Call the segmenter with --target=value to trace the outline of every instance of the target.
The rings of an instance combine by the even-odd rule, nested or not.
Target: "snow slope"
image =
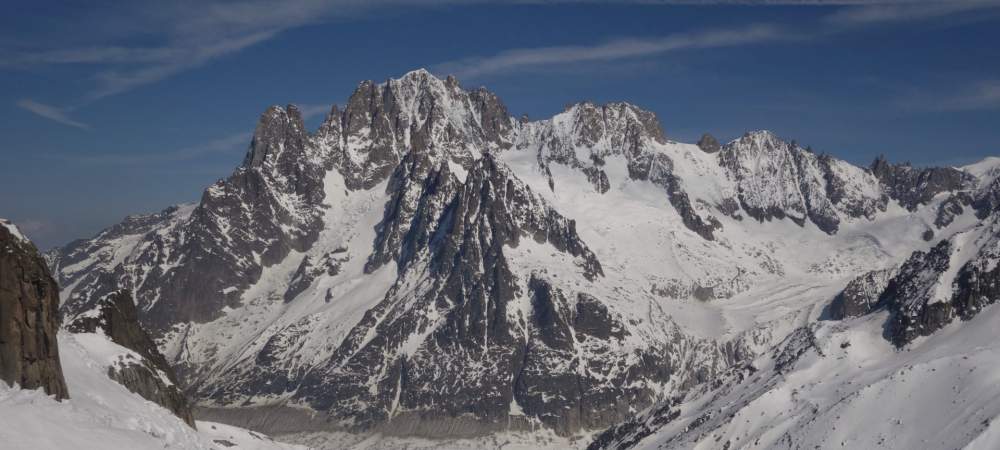
[[[59,403],[39,390],[25,390],[0,383],[0,447],[7,449],[219,449],[223,448],[270,449],[290,449],[303,447],[279,443],[249,431],[227,426],[220,430],[207,423],[198,423],[209,430],[195,431],[167,410],[132,393],[108,377],[107,370],[109,366],[131,356],[133,352],[115,344],[101,334],[73,334],[62,332],[59,336],[61,361],[71,398]],[[220,445],[215,439],[226,439],[238,445],[233,447]]]
[[[1000,414],[1000,347],[995,338],[995,325],[1000,318],[1000,309],[994,305],[968,322],[957,322],[899,352],[881,336],[884,313],[843,322],[817,322],[807,327],[811,342],[806,344],[789,339],[777,352],[765,354],[753,362],[754,370],[732,378],[713,389],[698,389],[669,409],[677,414],[654,433],[630,447],[647,449],[734,448],[841,448],[900,449],[925,448],[997,448],[1000,443],[994,424]],[[795,356],[779,370],[775,369],[785,349],[792,349]]]

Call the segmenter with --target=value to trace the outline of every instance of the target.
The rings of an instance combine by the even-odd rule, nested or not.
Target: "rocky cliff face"
[[[782,371],[790,370],[802,354],[811,354],[806,324],[841,291],[835,317],[861,317],[880,308],[906,309],[882,294],[926,265],[938,278],[953,276],[943,264],[915,262],[899,272],[867,273],[905,264],[915,250],[927,253],[926,231],[952,242],[967,231],[984,238],[994,233],[976,225],[998,203],[985,187],[949,203],[938,182],[911,182],[895,169],[863,169],[764,132],[750,133],[717,148],[707,137],[700,147],[668,140],[655,114],[626,103],[572,105],[549,120],[514,120],[497,97],[485,89],[465,90],[455,81],[416,71],[383,83],[361,82],[343,110],[334,106],[317,132],[307,133],[296,107],[271,107],[262,115],[244,162],[229,177],[206,189],[199,203],[136,217],[49,255],[62,284],[67,315],[83,314],[116,289],[133,290],[139,317],[200,405],[222,418],[279,432],[327,430],[444,436],[544,427],[563,435],[606,427],[743,369],[754,358],[780,353]],[[951,314],[981,308],[992,294],[989,256],[954,263],[958,250],[941,250],[956,279],[969,279]],[[981,187],[996,182],[984,172],[962,169],[956,177]],[[905,289],[907,301],[917,299],[932,283]],[[905,190],[922,199],[909,209]],[[948,219],[932,226],[942,210]]]
[[[128,291],[117,291],[106,296],[94,303],[95,309],[69,318],[65,326],[66,330],[73,333],[99,333],[105,335],[113,342],[135,353],[134,357],[124,361],[119,361],[109,367],[108,375],[131,391],[168,409],[194,429],[195,423],[191,409],[173,370],[144,329],[140,326],[133,298]]]
[[[859,277],[852,280],[847,285],[832,301],[829,312],[832,319],[838,320],[865,315],[877,307],[880,296],[896,273],[896,269],[881,269],[868,272]]]
[[[35,389],[40,388],[57,399],[69,398],[60,363],[57,340],[57,333],[60,326],[59,305],[59,290],[44,261],[32,243],[20,233],[14,225],[0,218],[0,379],[9,384],[16,384],[25,389]]]
[[[825,233],[836,233],[842,221],[859,218],[871,219],[886,208],[886,199],[872,175],[856,167],[826,155],[817,155],[792,143],[781,140],[769,131],[749,133],[723,147],[719,159],[737,182],[737,196],[744,211],[758,221],[787,218],[801,225],[808,220]]]
[[[351,96],[342,114],[333,111],[319,130],[318,138],[325,151],[330,152],[345,176],[346,186],[350,189],[370,189],[391,175],[399,162],[410,149],[432,146],[447,159],[466,167],[483,153],[501,150],[511,146],[512,132],[515,123],[498,97],[485,89],[468,91],[461,88],[455,78],[440,80],[424,70],[418,70],[382,84],[366,81],[361,83]]]
[[[706,133],[705,132],[699,140],[696,145],[702,150],[707,153],[715,153],[721,150],[721,145],[713,135]]]
[[[997,267],[1000,256],[1000,228],[993,216],[974,229],[941,241],[927,252],[916,251],[902,267],[899,274],[891,279],[879,299],[879,304],[890,310],[892,314],[886,328],[886,337],[900,347],[920,336],[928,336],[956,319],[969,320],[989,305],[1000,299],[1000,272]]]
[[[941,193],[957,191],[970,188],[976,183],[976,178],[969,174],[953,168],[915,168],[908,164],[892,164],[880,156],[871,165],[870,170],[886,187],[887,194],[908,209],[915,210],[918,206],[926,204],[935,196]]]

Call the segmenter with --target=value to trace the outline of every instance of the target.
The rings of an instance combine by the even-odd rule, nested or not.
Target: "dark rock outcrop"
[[[71,333],[100,333],[105,335],[113,342],[138,354],[139,359],[127,359],[109,367],[109,377],[146,399],[165,407],[194,429],[195,423],[189,403],[179,385],[173,370],[159,351],[155,343],[140,325],[132,296],[128,291],[116,291],[96,301],[94,310],[80,315],[69,320],[65,327]]]
[[[703,151],[707,153],[716,153],[721,150],[721,144],[717,141],[715,137],[710,134],[704,133],[697,143],[697,146]]]
[[[785,373],[791,370],[799,359],[808,352],[812,350],[823,356],[822,351],[817,343],[814,330],[809,326],[804,326],[796,329],[790,333],[778,347],[773,355],[774,369],[777,373]]]
[[[973,202],[972,196],[964,192],[959,192],[950,196],[938,205],[938,207],[934,223],[935,227],[939,229],[949,226],[956,218],[965,212],[965,207],[970,206]]]
[[[943,192],[951,192],[971,188],[976,182],[975,177],[970,174],[954,168],[947,167],[915,168],[908,164],[891,164],[884,157],[880,156],[874,160],[870,167],[870,171],[884,185],[888,195],[910,211],[914,211],[918,206],[926,204],[936,195]]]
[[[964,320],[969,320],[989,305],[1000,301],[1000,264],[995,263],[1000,259],[1000,250],[994,242],[992,247],[984,248],[979,256],[960,268],[955,281],[956,290],[951,300],[957,316]]]
[[[429,243],[436,221],[455,194],[460,184],[458,179],[452,174],[448,164],[426,151],[415,150],[407,154],[396,168],[386,189],[391,196],[385,207],[383,219],[377,226],[377,234],[373,250],[365,267],[365,271],[370,273],[390,261],[395,260],[402,270],[412,256]]]
[[[59,289],[43,259],[33,244],[21,235],[12,224],[0,218],[0,380],[27,389],[42,388],[48,394],[60,400],[69,397],[59,359],[57,335],[60,326],[59,305]]]
[[[930,335],[957,319],[970,320],[984,308],[1000,299],[1000,233],[1000,224],[995,214],[976,226],[939,242],[927,251],[914,251],[898,270],[892,269],[872,271],[852,280],[829,306],[829,317],[836,320],[864,315],[876,310],[888,310],[889,316],[884,327],[884,337],[898,347],[903,347],[919,337]]]
[[[844,289],[835,297],[830,306],[830,318],[834,320],[841,320],[846,318],[857,317],[867,314],[875,308],[881,294],[886,288],[889,282],[895,273],[895,269],[882,269],[868,272],[850,281]]]
[[[880,296],[878,304],[889,309],[890,315],[885,328],[885,337],[898,346],[903,346],[919,336],[926,336],[941,328],[953,319],[953,310],[948,299],[934,299],[935,287],[940,277],[949,267],[950,256],[953,249],[950,241],[943,240],[927,252],[917,251],[902,265],[897,275],[891,279],[885,290]]]
[[[982,219],[990,216],[1000,210],[1000,176],[998,176],[986,185],[982,187],[972,200],[972,207],[976,210],[977,216]]]
[[[918,337],[929,335],[950,323],[956,318],[970,320],[985,307],[1000,299],[1000,266],[996,263],[1000,258],[1000,236],[995,218],[991,218],[990,222],[979,225],[984,229],[968,231],[964,233],[980,233],[976,239],[959,240],[953,239],[943,240],[926,252],[914,252],[902,267],[898,275],[892,279],[879,299],[879,305],[888,308],[891,313],[886,329],[886,338],[898,346],[903,346]],[[967,260],[958,260],[960,266],[952,267],[956,260],[952,255],[963,251],[970,256]],[[971,251],[960,246],[976,246]],[[947,278],[949,273],[954,274],[952,279]]]

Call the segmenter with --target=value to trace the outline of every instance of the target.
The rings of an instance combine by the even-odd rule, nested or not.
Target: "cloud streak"
[[[832,25],[851,26],[869,25],[881,23],[918,21],[927,20],[988,9],[995,9],[1000,7],[1000,0],[953,0],[948,2],[914,2],[892,3],[878,3],[841,9],[827,16],[824,21]]]
[[[28,99],[22,99],[16,103],[17,106],[41,117],[49,119],[58,123],[86,130],[90,129],[90,126],[75,120],[69,117],[64,109],[44,104]]]
[[[939,111],[967,111],[1000,109],[1000,79],[978,81],[971,83],[962,88],[950,93],[945,93],[926,96],[917,96],[906,101],[909,105]]]
[[[95,101],[158,82],[273,38],[285,30],[323,21],[369,6],[364,2],[352,0],[302,0],[286,2],[279,7],[266,1],[234,2],[220,0],[209,2],[165,2],[139,7],[116,7],[105,11],[97,11],[91,16],[106,21],[97,24],[96,29],[126,28],[131,31],[112,31],[112,39],[122,40],[134,35],[158,41],[158,45],[139,47],[115,45],[99,45],[31,50],[0,48],[0,69],[26,69],[55,65],[97,65],[93,78],[93,88],[85,92],[69,108],[44,105],[30,100],[19,102],[19,106],[38,115],[66,125],[82,128],[87,126],[68,117],[66,111],[84,107]],[[71,31],[74,24],[68,21],[64,27]]]
[[[646,1],[636,1],[631,3],[677,5],[723,5],[764,6],[834,6],[857,5],[880,5],[913,4],[931,3],[938,0],[650,0]]]
[[[129,70],[112,70],[99,72],[95,77],[98,83],[98,87],[86,96],[86,101],[91,102],[109,96],[125,92],[140,86],[157,82],[181,72],[201,66],[216,58],[239,51],[273,37],[277,34],[278,30],[268,30],[219,42],[209,45],[183,49],[160,49],[160,53],[171,56],[141,68]]]
[[[62,49],[16,54],[0,60],[0,67],[11,68],[29,68],[33,66],[69,64],[110,64],[162,62],[179,55],[175,49],[165,48],[132,48],[116,46],[96,47],[89,47]]]
[[[291,0],[276,8],[271,1],[258,0],[235,2],[227,0],[193,1],[180,0],[151,4],[107,7],[87,15],[89,28],[114,30],[100,42],[122,43],[135,36],[155,44],[135,47],[114,44],[81,46],[77,48],[43,48],[30,51],[0,48],[0,69],[29,69],[34,67],[75,64],[96,66],[92,79],[94,85],[66,107],[49,106],[28,100],[17,103],[21,108],[62,124],[84,129],[89,126],[68,116],[67,111],[80,109],[96,101],[156,83],[267,41],[290,29],[364,15],[385,7],[429,8],[448,5],[493,3],[497,0]],[[661,54],[679,50],[744,45],[782,38],[786,31],[758,24],[747,29],[684,34],[661,37],[620,39],[589,46],[564,46],[511,49],[494,55],[447,62],[434,67],[436,72],[453,73],[463,78],[474,78],[507,71],[552,65],[608,61]],[[908,21],[934,18],[998,6],[999,0],[955,0],[947,3],[921,0],[521,0],[521,3],[600,3],[669,5],[832,6],[848,6],[835,11],[823,22],[830,28],[850,29],[855,26],[894,21]],[[73,32],[75,17],[58,28]],[[65,42],[64,30],[54,41]]]
[[[262,0],[241,2],[216,0],[197,2],[164,2],[153,7],[113,8],[92,16],[108,18],[107,28],[115,28],[114,24],[128,23],[134,34],[149,35],[160,38],[161,45],[149,47],[132,47],[116,45],[50,49],[25,52],[0,51],[0,68],[25,68],[35,66],[67,64],[90,64],[111,66],[95,73],[95,88],[84,95],[84,104],[102,98],[154,83],[273,38],[286,30],[361,15],[387,6],[430,7],[458,4],[492,3],[496,0],[296,0],[285,2],[277,9],[272,2]],[[710,5],[796,5],[800,6],[861,5],[884,5],[888,8],[901,8],[907,5],[926,3],[921,0],[612,0],[525,0],[520,3],[612,3]],[[840,20],[863,20],[864,13],[859,11]],[[959,3],[989,3],[993,0],[959,0]]]
[[[78,163],[102,165],[132,165],[157,164],[186,161],[195,159],[211,154],[234,153],[240,150],[245,150],[253,135],[248,132],[241,132],[214,139],[205,143],[162,152],[154,152],[119,154],[110,153],[86,155],[70,154],[57,154],[49,155],[50,158]]]
[[[469,58],[440,64],[434,68],[435,72],[452,74],[460,78],[476,79],[483,76],[529,68],[590,62],[602,62],[662,54],[677,51],[753,44],[788,37],[784,33],[769,25],[753,25],[742,29],[710,31],[706,32],[677,34],[654,38],[635,38],[619,39],[591,46],[561,46],[513,49],[500,52],[492,56]]]
[[[626,38],[588,46],[558,46],[508,49],[491,56],[473,57],[442,63],[433,67],[434,72],[470,79],[517,70],[589,62],[602,62],[656,55],[682,50],[749,45],[767,41],[815,38],[826,35],[835,35],[852,31],[864,26],[873,26],[887,23],[926,20],[985,10],[1000,8],[1000,0],[955,0],[948,2],[925,0],[659,0],[652,0],[644,3],[659,4],[778,6],[840,6],[843,7],[823,17],[820,25],[806,31],[794,32],[788,28],[764,24],[753,25],[742,29],[721,30],[647,38]]]

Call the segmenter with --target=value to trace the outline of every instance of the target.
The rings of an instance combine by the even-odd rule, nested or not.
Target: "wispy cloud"
[[[133,47],[120,45],[106,45],[14,51],[0,48],[0,68],[17,68],[61,64],[88,64],[105,66],[94,73],[95,87],[83,95],[82,104],[157,82],[268,40],[287,30],[312,24],[361,15],[387,6],[426,7],[468,3],[490,3],[497,0],[291,0],[276,8],[273,2],[261,0],[238,2],[222,0],[164,2],[152,7],[125,7],[118,5],[89,15],[107,20],[95,28],[126,28],[130,30],[112,34],[118,39],[130,33],[152,38],[162,44],[154,46]],[[893,5],[922,3],[922,0],[606,0],[609,3],[676,4],[701,5],[726,4],[755,5]],[[523,0],[522,3],[599,3],[603,0]]]
[[[523,69],[579,63],[609,61],[655,55],[676,51],[692,49],[746,45],[783,39],[806,39],[852,32],[863,26],[874,26],[890,22],[926,20],[991,9],[1000,9],[1000,0],[955,0],[944,2],[928,0],[650,0],[642,3],[658,4],[783,6],[835,6],[840,7],[822,18],[820,23],[808,28],[795,30],[791,27],[762,24],[753,25],[745,28],[670,35],[665,37],[639,38],[624,38],[593,45],[575,46],[558,46],[508,49],[491,56],[473,57],[438,64],[432,68],[436,73],[453,74],[461,78],[472,78]]]
[[[235,154],[246,149],[252,137],[250,132],[242,132],[221,137],[201,144],[165,151],[120,154],[112,153],[81,155],[82,154],[56,154],[48,155],[50,158],[78,163],[104,165],[130,165],[159,164],[192,160],[212,154],[231,153]]]
[[[906,22],[927,20],[987,9],[995,9],[1000,8],[1000,0],[953,0],[945,2],[923,2],[919,1],[888,3],[874,2],[870,4],[841,9],[832,13],[825,18],[825,22],[836,25],[844,25],[853,26],[892,22]]]
[[[172,150],[136,153],[107,153],[83,155],[79,154],[51,154],[46,156],[51,158],[78,163],[104,165],[133,165],[158,164],[193,160],[214,154],[237,153],[246,150],[252,139],[252,132],[241,132],[224,136],[202,143]],[[310,104],[296,105],[304,119],[308,119],[318,116],[327,114],[331,109],[331,105]]]
[[[272,1],[180,0],[173,2],[101,6],[78,20],[89,30],[109,30],[107,36],[94,38],[89,44],[78,47],[30,48],[0,45],[0,70],[71,64],[94,66],[93,86],[75,98],[61,101],[66,107],[44,105],[31,101],[20,106],[40,116],[79,128],[88,128],[85,124],[67,117],[70,109],[78,112],[94,101],[156,83],[267,41],[290,29],[363,15],[387,7],[425,8],[445,5],[499,2],[493,0],[289,0],[276,7]],[[563,46],[512,49],[490,56],[447,62],[435,68],[439,72],[449,72],[467,78],[523,68],[559,64],[610,61],[690,49],[742,45],[779,38],[786,32],[771,27],[757,26],[748,29],[672,35],[664,37],[625,38],[589,46]],[[833,27],[938,17],[997,5],[1000,0],[955,0],[948,2],[915,0],[521,0],[522,3],[623,3],[709,5],[728,4],[768,6],[773,5],[825,6],[846,5],[830,15],[824,23]],[[85,34],[76,29],[76,17],[46,32],[55,32],[53,42],[66,42],[65,33]],[[122,45],[134,41],[144,42],[142,46]]]
[[[950,92],[920,93],[915,93],[902,98],[899,103],[903,108],[931,111],[941,111],[950,112],[1000,109],[1000,79],[991,79],[972,82]]]
[[[279,7],[268,1],[235,2],[218,0],[206,2],[165,2],[141,8],[118,5],[94,16],[106,21],[93,28],[126,28],[110,33],[112,41],[126,39],[132,35],[140,36],[145,40],[160,43],[153,46],[134,47],[119,45],[89,45],[80,47],[25,49],[0,48],[0,69],[27,69],[49,65],[84,64],[94,65],[93,88],[80,94],[79,98],[63,101],[73,107],[44,105],[30,100],[19,102],[19,106],[40,116],[82,129],[88,126],[68,117],[66,112],[72,109],[81,109],[95,101],[158,82],[273,38],[285,30],[323,21],[370,6],[364,2],[353,0],[302,0],[286,2]],[[73,23],[66,23],[66,28],[72,29]]]
[[[257,0],[236,2],[227,0],[181,1],[141,5],[116,5],[87,15],[102,23],[90,24],[91,28],[110,29],[111,41],[127,41],[129,37],[136,36],[160,45],[136,47],[115,44],[27,50],[0,49],[0,68],[23,68],[61,64],[91,64],[100,66],[94,76],[95,87],[83,95],[82,104],[154,83],[273,38],[286,30],[354,15],[388,3],[403,3],[402,0],[289,0],[277,6],[271,1]],[[451,3],[458,0],[418,0],[417,5]],[[75,24],[70,22],[63,25],[71,29]]]
[[[75,120],[69,117],[66,110],[58,107],[44,104],[28,99],[22,99],[15,104],[20,107],[37,115],[54,121],[66,125],[82,129],[91,129],[88,125]]]
[[[492,74],[533,67],[616,60],[661,54],[675,51],[706,48],[744,45],[787,37],[776,28],[768,25],[754,25],[745,28],[734,30],[722,30],[694,33],[675,34],[664,37],[646,38],[625,38],[588,46],[561,46],[509,49],[492,56],[470,58],[444,63],[433,68],[435,72],[452,74],[460,78],[475,78]]]
[[[0,60],[0,67],[11,68],[25,68],[42,65],[73,64],[112,64],[162,62],[178,56],[178,52],[174,49],[166,48],[132,48],[116,46],[96,47],[89,47],[47,50],[21,53],[8,56]]]
[[[645,1],[636,1],[632,3],[655,4],[682,5],[734,5],[757,6],[832,6],[857,5],[913,4],[928,3],[941,0],[649,0]]]
[[[183,49],[178,48],[168,49],[160,49],[158,53],[169,56],[165,58],[151,59],[155,63],[135,69],[116,69],[99,72],[95,77],[99,85],[85,97],[87,101],[91,101],[130,90],[140,86],[160,81],[178,73],[203,65],[212,60],[224,55],[236,52],[273,37],[279,30],[269,30],[225,40],[209,45]]]

